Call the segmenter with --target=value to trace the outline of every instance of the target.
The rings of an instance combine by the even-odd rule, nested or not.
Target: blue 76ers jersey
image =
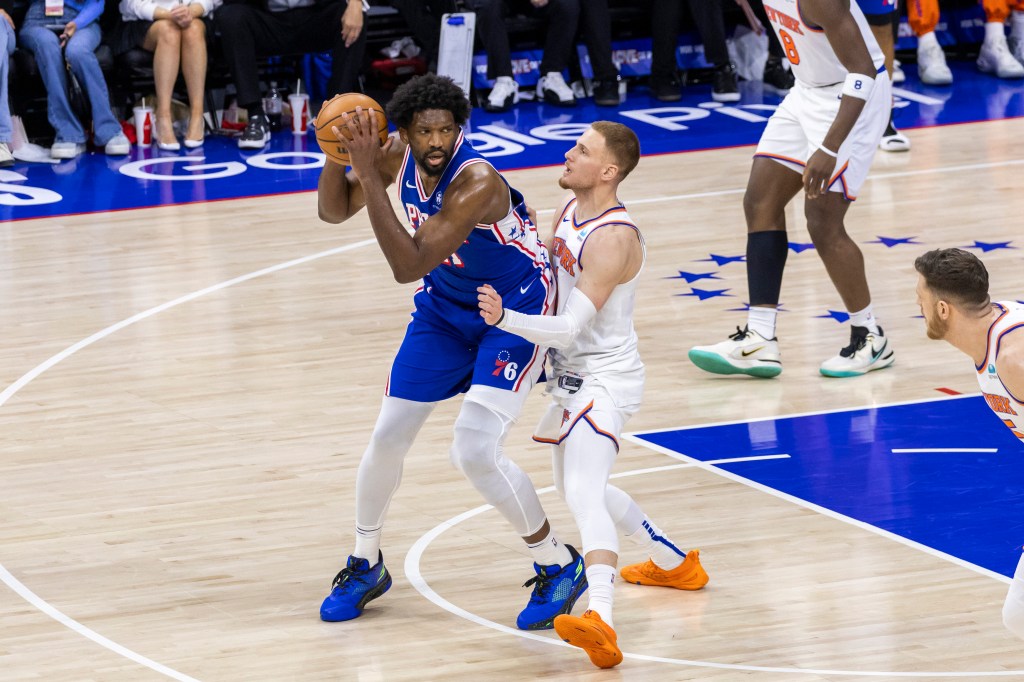
[[[476,310],[477,306],[477,286],[490,283],[502,297],[523,295],[535,283],[546,290],[552,280],[547,251],[527,213],[523,196],[502,178],[508,188],[508,195],[494,196],[494,203],[505,202],[509,206],[506,216],[494,224],[478,224],[457,251],[424,278],[424,284],[435,294]],[[452,156],[432,194],[426,195],[411,151],[407,148],[398,177],[401,200],[413,230],[419,229],[429,217],[441,211],[446,190],[457,175],[467,166],[477,163],[488,163],[464,138],[464,132],[460,131]]]

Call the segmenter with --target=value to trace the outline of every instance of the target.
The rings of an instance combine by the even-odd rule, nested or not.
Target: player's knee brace
[[[465,401],[455,424],[454,437],[450,452],[450,459],[454,467],[472,481],[491,476],[497,472],[502,459],[501,446],[507,427],[506,421],[499,415],[488,408],[475,402]]]

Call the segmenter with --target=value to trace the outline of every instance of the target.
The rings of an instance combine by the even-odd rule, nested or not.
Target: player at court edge
[[[327,162],[318,181],[319,217],[330,223],[341,223],[366,207],[373,232],[397,282],[423,281],[414,296],[415,309],[391,368],[380,413],[356,474],[356,546],[321,607],[321,618],[331,622],[359,617],[366,603],[384,593],[392,585],[380,549],[382,528],[389,503],[400,482],[404,459],[416,436],[438,402],[466,393],[455,425],[449,458],[488,502],[499,511],[525,541],[534,560],[536,575],[525,584],[534,586],[528,605],[518,616],[517,627],[530,630],[551,628],[555,616],[569,611],[587,587],[583,561],[575,549],[556,540],[529,476],[503,454],[504,440],[542,370],[544,348],[486,324],[477,311],[477,286],[491,282],[515,309],[526,314],[543,314],[553,305],[554,289],[547,251],[529,217],[523,198],[464,138],[463,127],[471,108],[464,91],[449,78],[428,74],[410,80],[396,90],[385,112],[399,132],[381,146],[371,112],[359,110],[343,117],[351,141],[335,126],[338,141],[349,151],[352,167],[348,174],[339,163]],[[385,188],[395,182],[414,234],[410,234],[393,210]]]
[[[978,381],[987,404],[1024,445],[1024,305],[1014,301],[991,302],[989,292],[989,274],[983,263],[973,254],[956,248],[930,250],[916,259],[914,268],[918,271],[917,301],[926,324],[928,338],[944,340],[972,358]],[[1024,555],[1018,563],[1003,606],[1002,615],[1004,626],[1019,638],[1024,639]]]
[[[775,377],[783,371],[776,331],[777,308],[789,246],[785,215],[785,207],[802,189],[804,212],[811,240],[851,318],[850,344],[820,364],[820,374],[830,377],[850,377],[889,367],[895,356],[873,313],[863,254],[845,229],[844,217],[863,184],[890,117],[891,86],[883,55],[859,6],[850,0],[773,0],[764,7],[792,65],[796,84],[769,120],[757,147],[743,202],[747,228],[746,256],[749,303],[747,325],[719,344],[691,348],[689,358],[699,369],[718,374],[744,374],[759,377]]]
[[[549,348],[550,372],[546,389],[553,401],[536,430],[535,440],[552,444],[554,483],[573,513],[582,538],[589,591],[588,610],[579,617],[566,614],[554,618],[554,628],[565,641],[584,649],[594,664],[607,669],[623,661],[612,619],[614,577],[619,553],[618,532],[642,547],[650,557],[646,562],[622,568],[621,576],[629,582],[688,590],[700,589],[709,581],[696,550],[682,551],[650,520],[628,494],[608,482],[625,422],[640,408],[645,375],[633,322],[636,289],[646,256],[643,238],[618,198],[618,186],[636,166],[640,157],[640,144],[633,130],[619,123],[598,120],[587,129],[568,153],[559,185],[572,193],[554,219],[551,252],[557,279],[558,302],[555,316],[513,310],[495,287],[488,285],[479,288],[480,314],[487,323]]]

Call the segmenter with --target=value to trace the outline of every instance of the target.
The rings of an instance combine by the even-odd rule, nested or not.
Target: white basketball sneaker
[[[776,338],[766,339],[755,331],[737,327],[737,332],[730,335],[729,340],[714,345],[696,346],[689,351],[688,356],[691,362],[701,369],[711,373],[728,375],[741,374],[763,378],[777,377],[782,371],[781,358]]]
[[[917,52],[919,76],[923,83],[931,85],[948,85],[952,83],[953,79],[951,71],[947,65],[945,55],[934,33],[929,33],[919,38]]]
[[[1008,46],[1005,36],[996,36],[983,42],[977,61],[977,68],[984,73],[992,73],[1000,78],[1009,79],[1024,78],[1024,65],[1015,59]]]
[[[851,343],[841,350],[838,355],[822,363],[819,371],[824,376],[837,378],[859,376],[868,372],[885,368],[894,363],[894,353],[891,349],[881,327],[877,334],[871,332],[865,327],[851,326]]]

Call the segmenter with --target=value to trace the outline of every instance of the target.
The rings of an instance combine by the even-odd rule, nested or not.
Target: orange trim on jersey
[[[986,335],[986,348],[983,363],[981,366],[976,365],[976,371],[980,374],[986,370],[989,361],[990,351],[992,344],[992,333],[995,327],[1004,316],[1008,314],[1009,310],[997,302],[993,302],[992,305],[1002,310],[1001,314],[992,322]]]
[[[601,429],[595,424],[593,420],[588,417],[584,418],[597,434],[604,436],[610,439],[613,443],[617,453],[620,447],[618,442],[616,438],[611,434]]]
[[[802,167],[806,167],[806,162],[793,158],[779,154],[764,152],[755,152],[754,157],[761,157],[790,162],[798,165]]]
[[[1024,328],[1024,322],[1022,322],[1009,327],[998,335],[996,342],[995,352],[993,358],[993,362],[998,361],[999,350],[1002,339],[1005,335],[1015,330]],[[1007,393],[1018,405],[1024,406],[1024,401],[1014,395],[1000,378],[1000,382]]]
[[[531,439],[537,442],[550,444],[554,445],[558,445],[560,442],[560,440],[554,439],[548,439],[544,438],[534,435]]]
[[[560,223],[565,220],[568,211],[575,206],[576,202],[576,198],[574,197],[569,200],[563,208],[557,222]]]
[[[764,152],[756,152],[754,156],[774,159],[793,163],[806,168],[806,162],[782,155]],[[846,161],[840,170],[830,180],[827,187],[828,190],[835,184],[836,180],[841,180],[843,187],[843,193],[846,198],[852,200],[856,197],[851,198],[846,190],[846,186],[844,181],[842,181],[842,176],[848,168],[849,161]]]
[[[579,253],[576,262],[581,273],[584,268],[582,261],[584,249],[589,238],[598,230],[604,227],[614,225],[621,225],[634,229],[642,243],[642,238],[638,227],[631,222],[623,221],[611,221],[595,227],[584,239],[583,244],[580,245]]]
[[[608,209],[596,217],[592,218],[577,224],[574,213],[572,217],[572,224],[574,229],[578,231],[582,229],[589,224],[595,221],[601,220],[610,214],[618,211],[625,212],[625,207],[621,204]]]
[[[796,5],[797,13],[801,22],[811,31],[817,33],[824,33],[824,29],[820,27],[814,25],[808,22],[804,16],[800,8],[800,0],[796,0]]]

